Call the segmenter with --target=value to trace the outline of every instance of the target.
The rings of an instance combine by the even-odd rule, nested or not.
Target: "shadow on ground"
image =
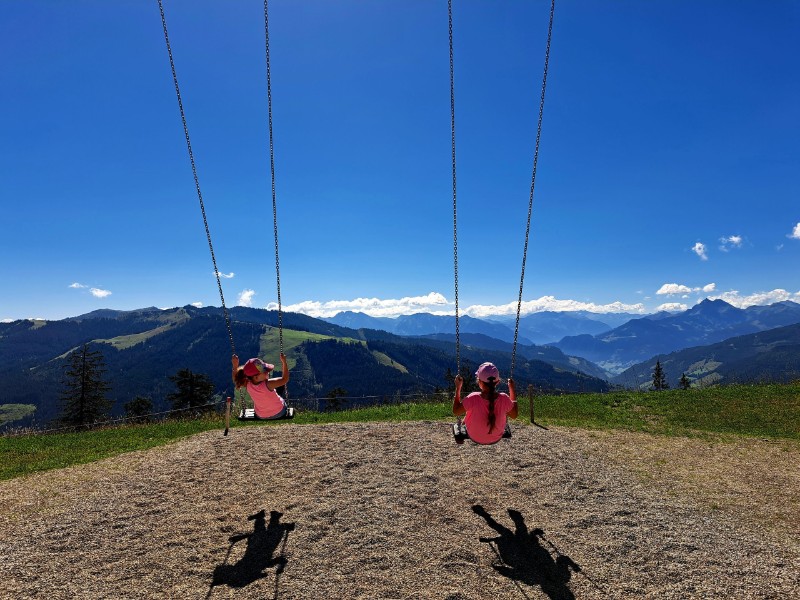
[[[267,524],[265,509],[257,513],[249,516],[248,520],[254,520],[253,532],[234,535],[229,538],[230,545],[224,561],[214,569],[213,577],[208,596],[209,598],[215,586],[226,585],[233,588],[243,588],[260,579],[270,576],[267,570],[275,566],[275,598],[277,595],[279,578],[288,562],[284,553],[289,534],[295,527],[295,523],[281,523],[282,512],[270,511],[270,520]],[[246,540],[247,545],[243,556],[235,564],[226,564],[235,545]],[[275,555],[280,547],[280,552]]]
[[[561,553],[545,536],[543,530],[537,528],[529,531],[522,514],[518,510],[508,509],[508,513],[515,526],[513,531],[497,521],[480,505],[473,505],[472,510],[484,519],[488,525],[498,533],[498,537],[479,537],[480,542],[489,543],[499,559],[493,566],[497,572],[514,581],[522,596],[529,597],[520,583],[533,587],[538,586],[551,600],[574,600],[575,596],[568,586],[573,572],[580,572],[580,566],[567,556]]]

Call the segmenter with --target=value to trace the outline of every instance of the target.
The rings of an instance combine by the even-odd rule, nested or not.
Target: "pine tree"
[[[652,378],[652,388],[657,391],[665,390],[669,388],[664,371],[658,360],[657,361],[654,370]]]
[[[90,351],[89,344],[85,344],[71,353],[62,381],[63,388],[61,395],[62,412],[59,418],[61,424],[71,426],[83,426],[95,423],[107,417],[113,403],[105,397],[110,387],[104,380],[105,364],[101,351]]]
[[[134,399],[124,404],[123,407],[125,411],[126,417],[130,418],[137,422],[142,422],[146,420],[146,417],[152,413],[154,408],[151,398],[140,396],[136,396]]]
[[[173,408],[177,410],[184,409],[189,409],[201,407],[211,403],[215,389],[213,384],[208,376],[203,374],[193,373],[189,368],[179,370],[175,375],[168,378],[176,384],[177,391],[168,395],[167,399],[172,402]]]
[[[344,389],[338,386],[327,393],[325,400],[325,407],[327,411],[336,411],[341,408],[344,398],[348,397],[348,392]]]
[[[683,373],[680,380],[679,384],[681,389],[686,390],[690,389],[691,385],[691,384],[685,373]]]

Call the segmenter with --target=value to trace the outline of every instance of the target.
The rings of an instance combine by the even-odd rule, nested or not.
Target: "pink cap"
[[[243,368],[244,374],[249,377],[252,377],[265,372],[269,373],[274,369],[274,365],[265,362],[258,358],[250,358],[245,364]]]
[[[491,381],[489,379],[494,379],[496,384],[500,379],[499,371],[495,365],[489,362],[485,362],[479,366],[476,372],[476,375],[480,381],[487,382]]]

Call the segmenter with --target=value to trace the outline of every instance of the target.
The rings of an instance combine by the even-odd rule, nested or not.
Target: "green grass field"
[[[736,385],[698,390],[673,390],[647,393],[631,392],[535,397],[535,422],[544,427],[554,425],[591,429],[622,429],[664,435],[687,435],[720,434],[800,440],[800,382],[786,385]],[[153,447],[204,431],[223,428],[222,418],[216,415],[202,419],[117,427],[78,433],[0,437],[0,481],[35,472],[89,462],[131,451]],[[292,421],[232,423],[232,427],[289,427],[315,423],[427,420],[452,420],[449,401],[425,403],[410,403],[328,413],[302,412]],[[529,423],[530,406],[527,395],[520,394],[520,427]]]
[[[0,425],[7,422],[11,422],[22,419],[35,412],[36,408],[35,405],[23,404],[2,404],[0,407]]]

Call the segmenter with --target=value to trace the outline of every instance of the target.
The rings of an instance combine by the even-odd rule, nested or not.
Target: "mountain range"
[[[679,387],[681,377],[685,374],[691,386],[701,387],[721,383],[752,382],[756,381],[787,382],[800,378],[800,323],[751,334],[730,338],[718,343],[705,346],[689,348],[667,354],[657,355],[624,371],[611,380],[622,386],[647,389],[652,383],[652,374],[657,360],[661,363],[669,387]]]
[[[688,310],[677,314],[662,312],[631,320],[621,326],[596,335],[585,334],[566,337],[553,345],[567,354],[584,358],[595,363],[610,373],[618,374],[631,366],[657,355],[664,354],[690,347],[713,344],[730,338],[793,324],[800,323],[800,304],[789,301],[780,302],[767,306],[754,306],[744,309],[737,308],[721,300],[704,300]]]
[[[753,379],[783,380],[796,376],[800,354],[800,304],[789,302],[739,309],[721,300],[707,300],[682,313],[660,313],[634,318],[630,315],[595,316],[544,312],[522,318],[516,356],[514,375],[520,390],[532,383],[541,389],[571,392],[608,390],[612,385],[648,388],[656,359],[661,361],[671,386],[676,386],[683,372],[696,385]],[[121,413],[123,404],[137,396],[151,397],[157,410],[169,408],[166,396],[175,389],[169,377],[184,368],[210,376],[220,398],[230,393],[230,341],[221,309],[188,307],[164,310],[153,307],[130,311],[101,310],[59,321],[24,320],[0,324],[0,421],[6,413],[20,414],[19,406],[33,406],[35,423],[44,424],[57,416],[64,368],[71,352],[86,342],[103,352],[115,415]],[[283,313],[284,345],[292,375],[290,390],[293,399],[324,398],[335,390],[353,397],[390,397],[420,392],[435,393],[451,387],[455,367],[454,317],[420,314],[398,319],[379,319],[348,312],[326,320],[295,313]],[[486,359],[496,363],[503,374],[508,374],[512,361],[513,321],[462,318],[460,330],[461,367],[468,373]],[[233,338],[240,357],[260,356],[276,363],[279,344],[277,312],[236,306],[229,311]],[[582,331],[546,346],[530,343],[531,338],[543,339],[565,331]]]
[[[706,300],[681,313],[661,312],[644,316],[625,314],[598,314],[582,312],[542,312],[520,318],[518,351],[528,358],[543,356],[547,351],[543,348],[556,348],[580,371],[600,377],[612,378],[629,368],[655,356],[691,347],[713,344],[729,338],[800,323],[800,304],[789,301],[740,309],[722,300]],[[326,321],[361,328],[380,329],[404,336],[432,336],[442,340],[454,340],[454,317],[419,314],[396,318],[375,318],[360,313],[342,312]],[[464,316],[459,319],[462,338],[479,347],[510,351],[515,317],[493,317],[489,319],[478,319]],[[547,359],[558,365],[558,359],[552,356]]]
[[[626,313],[597,314],[584,311],[564,312],[545,311],[520,317],[518,342],[522,344],[546,345],[558,341],[567,336],[585,334],[595,335],[612,329],[637,316]],[[384,317],[373,317],[360,312],[344,311],[324,320],[345,327],[357,329],[377,329],[403,336],[442,334],[449,334],[455,332],[455,317],[420,313],[392,318]],[[479,319],[464,315],[459,317],[459,328],[462,333],[476,333],[507,342],[513,342],[514,336],[515,316],[497,317]]]

